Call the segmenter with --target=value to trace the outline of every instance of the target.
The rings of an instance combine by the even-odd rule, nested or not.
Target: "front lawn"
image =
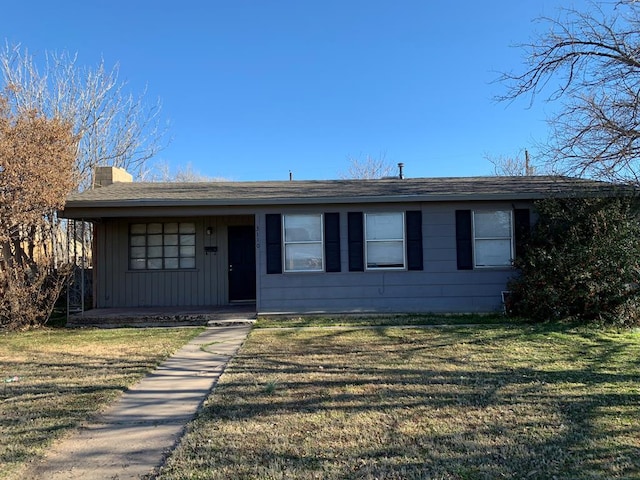
[[[514,323],[513,319],[509,320],[504,315],[498,314],[394,314],[390,315],[378,314],[348,314],[328,316],[317,315],[309,316],[292,316],[266,315],[260,316],[255,324],[255,328],[287,328],[310,327],[348,326],[404,326],[441,325],[484,325]]]
[[[255,329],[226,371],[196,420],[157,478],[164,479],[484,479],[511,478],[536,479],[583,479],[640,478],[640,333],[599,332],[564,326],[521,326],[343,329]]]
[[[0,333],[0,479],[19,475],[19,468],[39,454],[57,437],[76,426],[107,404],[202,330],[198,329],[131,329],[85,330],[42,329],[26,332]]]

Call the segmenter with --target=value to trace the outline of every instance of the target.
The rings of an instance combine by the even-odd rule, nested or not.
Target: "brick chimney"
[[[103,166],[101,167],[96,167],[95,173],[94,184],[95,188],[107,186],[117,182],[121,182],[125,183],[132,182],[132,175],[130,174],[124,169],[118,167],[108,166]]]

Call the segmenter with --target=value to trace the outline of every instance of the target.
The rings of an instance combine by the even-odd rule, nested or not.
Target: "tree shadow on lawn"
[[[3,440],[0,444],[0,466],[20,462],[32,456],[66,431],[79,425],[92,417],[100,406],[107,404],[128,388],[130,384],[148,371],[151,363],[136,359],[104,357],[65,353],[56,360],[49,358],[45,360],[31,359],[25,367],[25,359],[13,360],[1,360],[0,365],[3,380],[8,376],[17,380],[0,384],[0,430]]]
[[[523,333],[522,329],[499,329],[487,337],[466,329],[415,331],[400,333],[392,329],[376,329],[361,342],[354,331],[326,331],[309,337],[289,331],[290,342],[271,349],[254,344],[240,351],[198,419],[215,429],[216,439],[203,448],[216,458],[216,469],[235,468],[240,460],[255,466],[243,479],[278,473],[286,478],[387,478],[631,478],[640,477],[640,394],[637,371],[629,371],[629,363],[619,359],[626,345],[597,336],[566,342],[570,348],[512,362],[499,358],[510,351],[505,344],[526,353],[543,349],[550,338],[568,333],[562,328],[543,327]],[[253,433],[231,454],[225,444],[225,433],[238,428]],[[625,372],[611,371],[610,364],[624,364]],[[257,335],[251,341],[260,342],[263,337]]]

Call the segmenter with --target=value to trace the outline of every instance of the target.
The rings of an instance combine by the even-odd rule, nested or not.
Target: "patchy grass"
[[[255,328],[284,328],[289,327],[293,328],[302,327],[376,326],[437,325],[490,325],[510,323],[521,323],[520,320],[508,318],[500,314],[402,314],[388,315],[353,314],[349,315],[337,315],[333,316],[315,315],[302,316],[298,317],[269,315],[259,317],[255,324]]]
[[[41,329],[32,331],[0,334],[0,444],[0,478],[6,478],[17,472],[22,465],[40,454],[53,440],[68,430],[75,427],[114,399],[164,359],[201,331],[201,329],[132,329],[86,330]]]
[[[595,332],[566,326],[519,326],[484,327],[254,330],[157,478],[162,479],[483,479],[510,478],[545,479],[591,479],[640,478],[640,333]]]

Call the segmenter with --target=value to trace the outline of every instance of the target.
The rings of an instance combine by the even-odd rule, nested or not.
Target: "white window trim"
[[[321,213],[290,213],[282,215],[282,253],[283,273],[316,273],[325,271],[325,255],[324,220],[324,215]],[[320,241],[287,241],[285,228],[287,216],[297,216],[320,217]],[[287,259],[286,250],[287,245],[296,245],[307,244],[320,244],[321,256],[321,266],[317,269],[291,269],[287,268]]]
[[[365,270],[369,271],[407,270],[406,237],[406,217],[404,211],[396,211],[388,212],[382,211],[380,212],[365,212],[363,221],[364,221],[363,231],[364,235],[364,254]],[[402,217],[402,242],[403,266],[387,266],[369,267],[368,254],[368,247],[369,243],[389,241],[400,241],[400,239],[384,239],[368,240],[367,235],[367,215],[376,215],[377,214],[400,214]]]
[[[514,219],[513,209],[487,209],[485,210],[472,210],[472,224],[473,246],[472,250],[473,256],[473,262],[474,268],[481,269],[508,269],[513,267],[514,254],[515,250]],[[476,242],[479,240],[505,240],[510,239],[510,265],[478,265],[476,259]],[[476,213],[495,213],[497,212],[508,212],[510,216],[510,236],[508,237],[501,236],[487,237],[476,237]]]

